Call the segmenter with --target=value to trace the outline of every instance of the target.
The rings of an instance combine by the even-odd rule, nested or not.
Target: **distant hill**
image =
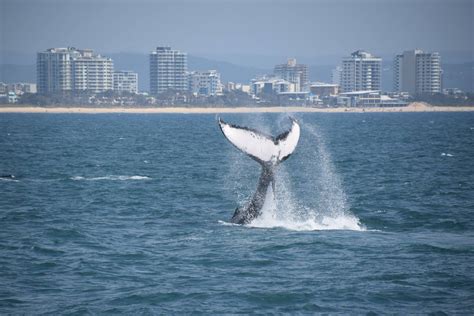
[[[207,70],[214,69],[219,71],[223,82],[231,81],[236,82],[247,83],[258,75],[268,73],[272,73],[273,69],[267,69],[238,65],[230,62],[220,61],[189,55],[188,56],[188,70]],[[474,60],[473,62],[453,63],[444,63],[442,66],[443,72],[444,88],[458,88],[464,91],[474,92]],[[136,53],[116,53],[114,54],[104,54],[114,59],[114,66],[116,70],[131,70],[139,73],[139,89],[146,92],[149,88],[149,66],[148,55]],[[36,82],[36,72],[35,65],[0,64],[0,81],[9,83],[16,82]],[[331,82],[331,71],[336,67],[332,65],[309,65],[309,77],[310,81],[316,81]],[[382,66],[382,89],[386,91],[391,91],[393,87],[393,71],[391,62],[384,62]]]

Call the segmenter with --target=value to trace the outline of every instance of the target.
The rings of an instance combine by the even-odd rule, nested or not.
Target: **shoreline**
[[[118,107],[102,107],[104,108],[75,106],[67,107],[50,107],[28,106],[23,107],[13,106],[4,106],[0,105],[0,113],[48,113],[93,114],[123,113],[148,114],[207,114],[230,113],[300,113],[368,113],[433,112],[474,112],[474,106],[433,106],[423,103],[412,103],[404,107],[371,107],[365,108],[353,107],[321,108],[298,106],[290,106],[286,107],[280,106],[258,107],[164,107],[148,108],[130,107],[126,108]]]

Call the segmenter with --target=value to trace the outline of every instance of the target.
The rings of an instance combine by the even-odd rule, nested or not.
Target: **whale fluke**
[[[275,138],[271,136],[250,128],[229,124],[220,119],[219,120],[219,125],[225,137],[236,147],[254,159],[261,163],[268,163],[277,164],[287,159],[296,148],[300,134],[300,128],[296,120],[291,118],[292,123],[291,129],[279,135]]]
[[[263,133],[256,130],[227,123],[219,118],[219,125],[222,132],[227,139],[237,148],[261,164],[262,169],[257,188],[250,202],[244,207],[237,208],[231,220],[233,223],[242,224],[248,224],[260,215],[266,199],[273,198],[275,183],[274,173],[278,164],[289,158],[295,149],[298,143],[300,135],[300,127],[295,119],[291,118],[292,124],[291,129],[275,137]]]

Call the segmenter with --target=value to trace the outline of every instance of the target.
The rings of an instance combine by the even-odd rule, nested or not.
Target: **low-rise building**
[[[339,93],[339,85],[337,84],[333,84],[317,82],[316,83],[312,83],[310,86],[310,92],[315,95],[317,95],[320,97],[324,97],[338,95]]]
[[[278,100],[280,105],[291,106],[291,105],[298,106],[302,106],[310,104],[313,104],[316,100],[320,100],[317,98],[311,97],[310,92],[303,92],[299,91],[301,92],[284,92],[278,93]]]
[[[8,99],[8,103],[17,103],[18,99],[18,96],[14,93],[16,92],[10,91],[9,91],[7,95]]]
[[[228,84],[223,85],[223,90],[225,90],[229,92],[232,91],[241,91],[251,95],[252,92],[252,86],[248,84],[237,83],[231,82],[226,83]]]
[[[194,71],[187,73],[188,79],[188,90],[196,95],[211,96],[223,93],[222,92],[222,85],[220,79],[220,74],[215,70],[209,70],[202,72],[198,71]]]
[[[286,80],[271,76],[263,76],[263,77],[252,80],[252,87],[251,89],[253,94],[256,95],[263,93],[266,94],[277,94],[285,92],[295,92],[296,88],[294,84]]]
[[[337,96],[337,100],[336,104],[339,106],[352,107],[382,107],[399,106],[403,106],[407,105],[407,102],[387,95],[382,95],[379,90],[367,90],[363,91],[354,91],[341,93]]]
[[[11,91],[15,93],[16,95],[20,95],[24,93],[37,93],[36,84],[32,83],[22,83],[24,82],[18,83],[11,83],[7,84],[7,83],[0,82],[0,93],[5,95],[9,92]]]

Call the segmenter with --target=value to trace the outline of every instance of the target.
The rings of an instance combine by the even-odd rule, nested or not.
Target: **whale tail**
[[[291,118],[292,124],[291,128],[288,130],[275,137],[270,136],[250,128],[229,124],[219,118],[219,125],[222,132],[229,142],[265,167],[272,167],[289,158],[295,149],[297,145],[300,135],[300,127],[296,120]]]
[[[270,136],[250,128],[229,124],[219,118],[219,125],[222,132],[227,139],[237,148],[261,164],[262,168],[256,191],[250,201],[244,207],[238,207],[235,211],[231,221],[238,224],[247,224],[251,222],[261,214],[267,200],[274,199],[275,185],[275,167],[284,160],[288,159],[295,149],[297,145],[300,135],[300,127],[296,120],[292,119],[292,125],[289,130],[275,137]]]

